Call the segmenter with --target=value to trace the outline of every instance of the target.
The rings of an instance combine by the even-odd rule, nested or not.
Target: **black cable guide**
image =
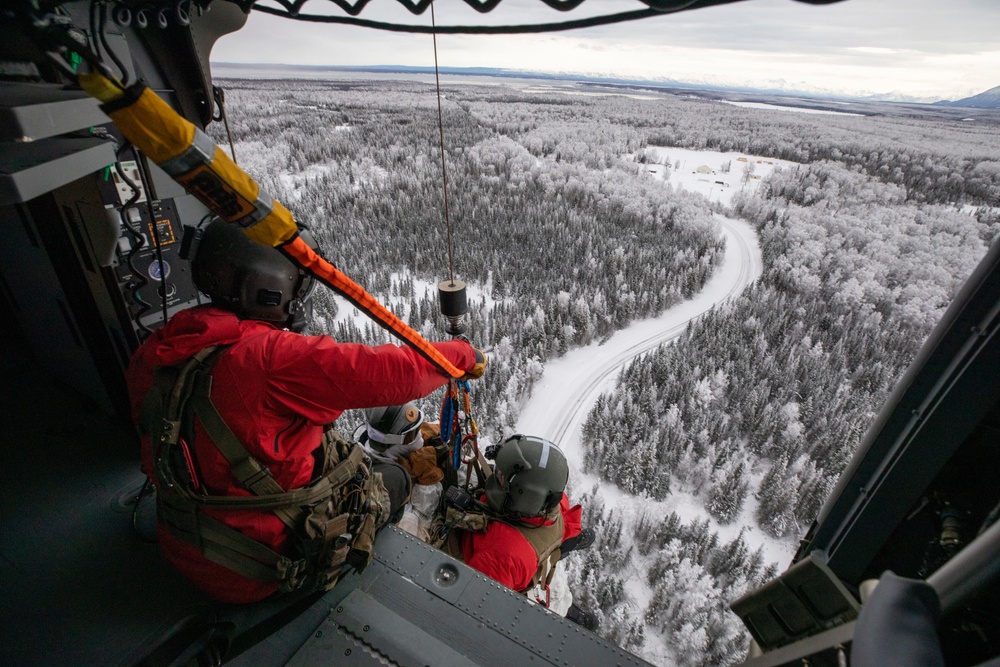
[[[647,8],[579,19],[530,24],[496,25],[457,25],[433,26],[395,23],[356,18],[371,0],[361,0],[351,3],[346,0],[326,0],[344,11],[348,16],[324,14],[304,14],[300,12],[308,2],[320,0],[271,0],[281,7],[274,7],[255,0],[230,0],[246,11],[252,10],[292,19],[309,22],[351,25],[392,32],[452,34],[524,34],[554,32],[607,25],[648,18],[688,10],[728,4],[746,0],[636,0]],[[540,0],[554,10],[565,12],[574,10],[586,0]],[[420,15],[432,4],[433,0],[395,0],[414,15]],[[461,0],[480,13],[488,13],[497,7],[503,0]],[[832,4],[843,0],[795,0],[807,4]]]

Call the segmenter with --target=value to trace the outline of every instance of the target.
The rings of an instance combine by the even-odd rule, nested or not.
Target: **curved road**
[[[562,448],[576,470],[580,471],[583,454],[580,439],[583,422],[602,392],[611,389],[620,370],[636,357],[680,336],[691,320],[706,312],[713,306],[738,294],[762,273],[762,262],[755,232],[747,222],[715,214],[727,243],[723,262],[701,292],[692,299],[670,309],[656,318],[640,321],[617,333],[603,345],[594,344],[572,350],[563,357],[547,363],[542,377],[535,386],[517,423],[518,431],[550,438]]]

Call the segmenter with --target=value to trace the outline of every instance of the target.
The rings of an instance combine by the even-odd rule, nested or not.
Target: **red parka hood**
[[[235,343],[248,331],[258,329],[262,330],[273,329],[272,325],[263,322],[251,320],[241,320],[231,312],[210,306],[202,306],[181,311],[173,315],[165,327],[154,331],[149,340],[139,350],[144,365],[159,367],[176,365],[188,359],[201,350],[212,345],[225,345]]]

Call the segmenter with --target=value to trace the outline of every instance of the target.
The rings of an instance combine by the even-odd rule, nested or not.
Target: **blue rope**
[[[452,449],[452,465],[455,470],[460,469],[462,463],[461,456],[461,448],[463,440],[462,428],[459,422],[459,413],[461,409],[460,396],[464,397],[469,395],[470,389],[468,381],[456,381],[456,390],[453,394],[450,390],[443,403],[441,415],[441,437],[443,442],[448,444]]]

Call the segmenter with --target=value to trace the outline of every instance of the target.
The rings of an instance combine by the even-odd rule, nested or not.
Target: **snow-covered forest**
[[[568,559],[578,604],[594,613],[600,633],[645,657],[664,664],[723,665],[741,658],[749,639],[725,604],[773,575],[775,568],[742,529],[733,539],[721,539],[716,529],[749,518],[745,529],[782,537],[798,535],[812,521],[882,401],[1000,227],[1000,125],[858,116],[818,116],[745,108],[677,96],[592,96],[529,92],[511,85],[445,85],[444,130],[456,276],[470,282],[472,339],[490,350],[490,372],[475,385],[476,416],[485,438],[494,441],[510,433],[546,362],[696,295],[710,277],[725,251],[713,212],[744,218],[758,230],[765,274],[754,286],[694,323],[680,341],[634,360],[591,413],[585,428],[586,469],[626,494],[657,501],[683,491],[703,503],[705,518],[686,522],[677,515],[640,514],[627,520],[603,501],[601,489],[574,489],[599,537],[596,547]],[[443,208],[436,100],[432,87],[412,82],[229,80],[224,84],[237,161],[319,236],[324,254],[430,339],[444,338],[433,284],[449,275],[449,258]],[[795,162],[746,187],[727,205],[671,185],[671,172],[680,170],[652,146],[728,152],[745,185],[756,177],[749,154]],[[344,340],[389,342],[388,335],[356,319],[322,290],[313,331]],[[640,598],[627,592],[637,574],[649,593]],[[225,146],[224,129],[214,125],[215,138]]]

